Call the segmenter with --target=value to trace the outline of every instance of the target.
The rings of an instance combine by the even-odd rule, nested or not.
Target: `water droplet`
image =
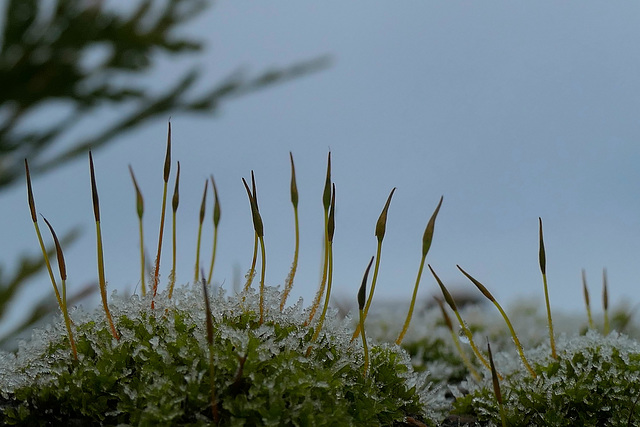
[[[463,329],[460,329],[458,333],[458,336],[461,342],[468,345],[470,342],[470,341]]]

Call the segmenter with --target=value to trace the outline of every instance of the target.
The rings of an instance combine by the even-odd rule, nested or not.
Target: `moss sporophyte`
[[[54,242],[60,280],[56,280],[40,230],[28,164],[25,160],[28,208],[60,310],[59,318],[44,329],[35,329],[31,340],[21,342],[16,353],[0,352],[0,425],[204,425],[237,426],[268,425],[362,425],[409,426],[498,425],[507,426],[640,425],[640,345],[629,313],[609,312],[607,280],[603,273],[603,328],[592,312],[584,271],[583,285],[587,314],[582,331],[563,330],[563,322],[552,323],[542,225],[539,218],[539,264],[543,279],[546,313],[527,307],[507,313],[486,286],[459,266],[461,272],[502,315],[493,319],[484,307],[458,304],[432,266],[428,265],[444,300],[436,299],[440,308],[426,309],[418,305],[418,288],[442,203],[440,199],[424,230],[418,271],[409,308],[396,309],[372,302],[378,276],[388,214],[395,187],[388,195],[377,223],[372,225],[378,248],[368,263],[357,294],[355,315],[341,318],[329,304],[334,281],[334,260],[333,235],[340,232],[335,207],[341,203],[331,178],[331,154],[328,158],[322,202],[324,214],[324,253],[321,278],[315,298],[307,308],[302,301],[286,304],[297,270],[299,247],[298,191],[294,159],[290,152],[294,239],[292,268],[281,289],[266,284],[268,217],[260,213],[255,175],[251,171],[251,184],[242,178],[253,222],[254,248],[246,283],[239,293],[231,295],[212,284],[221,212],[218,190],[212,175],[205,185],[201,202],[195,263],[180,270],[195,279],[193,285],[176,285],[176,213],[179,207],[179,161],[176,168],[172,205],[172,266],[167,285],[159,282],[168,184],[171,179],[171,130],[169,126],[163,176],[163,196],[155,265],[147,269],[144,256],[143,193],[130,166],[138,222],[140,270],[130,272],[141,281],[141,295],[108,294],[103,254],[112,249],[103,246],[97,179],[100,167],[90,154],[91,190],[96,228],[97,269],[102,308],[92,313],[66,305],[67,272],[62,249],[51,222],[43,217]],[[209,187],[212,193],[213,236],[201,240]],[[200,254],[207,241],[212,242],[210,263],[202,266]],[[375,259],[373,278],[367,295],[368,275]],[[453,310],[460,329],[454,326],[446,307]],[[252,286],[260,262],[259,286]]]

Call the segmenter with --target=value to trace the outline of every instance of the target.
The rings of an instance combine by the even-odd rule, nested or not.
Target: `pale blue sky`
[[[250,213],[241,179],[255,169],[268,256],[267,283],[282,284],[290,266],[293,250],[292,212],[289,202],[289,150],[296,160],[300,195],[301,255],[294,295],[311,299],[319,280],[322,224],[321,197],[327,151],[333,151],[333,177],[337,190],[334,291],[341,298],[354,298],[367,261],[375,252],[374,225],[390,189],[398,187],[390,209],[376,300],[410,297],[419,263],[422,232],[441,195],[445,195],[428,261],[451,288],[474,290],[454,266],[458,263],[507,304],[521,298],[543,299],[538,261],[538,216],[544,220],[550,293],[554,309],[580,310],[583,306],[580,270],[586,268],[594,304],[599,304],[601,268],[608,267],[611,302],[637,301],[640,251],[640,119],[640,31],[640,4],[585,1],[480,1],[383,2],[379,1],[265,2],[220,1],[184,31],[209,42],[204,55],[180,61],[162,59],[162,70],[149,78],[154,88],[169,84],[195,62],[205,70],[204,89],[241,66],[249,75],[327,53],[333,57],[333,66],[325,71],[225,103],[216,116],[173,116],[173,158],[182,164],[178,282],[192,281],[198,211],[203,182],[213,172],[221,196],[222,216],[215,280],[230,288],[235,264],[247,271],[253,242]],[[157,236],[166,122],[160,120],[127,135],[94,155],[100,196],[109,289],[133,289],[138,283],[138,245],[134,195],[127,169],[132,164],[145,197],[147,243],[152,254]],[[71,289],[96,278],[88,163],[83,160],[34,180],[37,207],[61,234],[75,224],[83,226],[84,236],[65,252]],[[7,268],[18,254],[38,251],[22,183],[0,194],[2,244],[0,259]],[[431,276],[425,271],[418,296],[424,300],[438,289]],[[25,291],[30,295],[53,291],[44,275]],[[105,111],[77,131],[84,133],[120,112]],[[202,260],[209,262],[211,223],[206,221]],[[170,241],[166,239],[162,272],[166,280],[170,263]]]

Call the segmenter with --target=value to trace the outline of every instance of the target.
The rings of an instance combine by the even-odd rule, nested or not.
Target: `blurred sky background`
[[[178,283],[192,282],[199,206],[205,178],[214,173],[223,210],[214,280],[231,290],[235,268],[243,276],[249,266],[254,238],[248,201],[241,180],[255,170],[267,250],[267,284],[282,285],[294,255],[293,213],[289,200],[289,150],[295,157],[300,195],[301,252],[292,302],[301,295],[310,302],[320,279],[322,228],[321,197],[328,150],[332,152],[337,211],[336,216],[334,290],[336,298],[354,302],[366,263],[376,250],[375,223],[391,188],[397,188],[390,210],[375,301],[398,300],[409,302],[419,264],[423,230],[441,195],[445,195],[428,261],[451,289],[476,290],[456,269],[456,263],[485,284],[506,307],[523,298],[543,302],[543,288],[538,263],[538,216],[543,217],[551,304],[553,309],[579,311],[584,307],[580,271],[585,267],[594,305],[599,313],[602,267],[607,267],[611,302],[640,303],[640,167],[640,3],[589,1],[404,1],[225,1],[219,1],[183,31],[206,41],[206,51],[180,60],[160,58],[161,70],[145,79],[151,87],[163,88],[195,63],[204,69],[203,89],[240,68],[250,75],[326,54],[333,59],[328,69],[225,103],[217,115],[172,116],[174,167],[169,187],[173,188],[176,160],[181,160],[181,202],[178,214]],[[109,291],[139,291],[138,237],[135,197],[127,166],[131,163],[145,198],[145,230],[149,256],[154,256],[158,229],[167,123],[159,119],[94,153],[100,200]],[[95,237],[87,161],[80,161],[33,179],[37,210],[50,220],[60,235],[79,224],[84,235],[65,250],[71,290],[96,279]],[[0,260],[9,269],[20,254],[39,252],[28,210],[23,182],[0,193],[1,237]],[[76,135],[89,132],[122,112],[106,109],[78,128]],[[53,292],[44,274],[23,289],[24,299]],[[202,245],[202,263],[208,267],[211,250],[211,193]],[[438,287],[426,268],[418,295],[424,302]],[[170,232],[166,234],[161,270],[164,287],[171,266]],[[44,111],[38,120],[48,121],[57,111]],[[127,7],[126,1],[111,1],[113,7]]]

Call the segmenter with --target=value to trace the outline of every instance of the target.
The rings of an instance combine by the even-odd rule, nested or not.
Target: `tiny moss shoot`
[[[261,269],[260,292],[259,290],[260,298],[259,310],[260,312],[260,324],[262,324],[264,320],[264,292],[266,269],[266,253],[264,241],[264,228],[262,219],[259,210],[257,199],[257,193],[255,183],[254,173],[251,171],[252,179],[252,185],[253,193],[249,189],[248,185],[244,179],[242,179],[249,198],[255,234],[259,240],[261,252]]]
[[[140,249],[140,279],[142,296],[146,295],[145,265],[144,246],[143,218],[144,212],[144,202],[143,197],[138,185],[131,165],[128,166],[136,194],[136,211],[138,216]]]
[[[328,153],[327,170],[326,174],[322,200],[324,212],[324,248],[323,269],[321,281],[310,311],[309,317],[306,324],[310,324],[314,317],[318,308],[324,292],[327,278],[328,262],[328,218],[331,199],[331,151]]]
[[[299,250],[299,229],[298,206],[299,197],[298,193],[295,170],[294,160],[291,151],[290,153],[291,175],[290,194],[294,215],[295,240],[294,255],[289,274],[286,279],[281,302],[280,305],[280,311],[283,311],[287,300],[293,286],[295,276],[297,270]]]
[[[255,184],[252,180],[252,193],[250,193],[250,200],[252,213],[252,219],[254,222],[254,240],[252,260],[250,268],[246,276],[246,282],[244,288],[244,293],[248,292],[251,286],[256,273],[256,267],[258,251],[259,239],[258,234],[255,230],[255,221],[253,218],[253,202],[251,196],[252,196],[254,201],[257,197]],[[244,185],[248,190],[248,187],[246,183],[243,178]]]
[[[166,207],[167,192],[168,182],[170,174],[171,156],[171,124],[169,121],[168,126],[167,146],[166,150],[163,174],[163,191],[160,224],[157,251],[154,270],[152,281],[153,297],[155,298],[157,294],[157,290],[159,282],[159,271],[162,248]],[[154,301],[152,298],[151,307],[155,307]]]
[[[377,280],[381,256],[382,243],[386,231],[387,215],[391,200],[396,188],[394,187],[391,191],[376,224],[375,233],[377,240],[377,246],[376,259],[370,292],[365,306],[364,313],[365,319],[368,314],[369,309],[372,301]],[[360,332],[359,326],[355,331],[352,337],[352,340],[356,339]]]
[[[218,236],[218,228],[221,216],[221,210],[219,201],[218,192],[213,175],[211,173],[210,178],[212,186],[214,198],[213,217],[213,233],[212,254],[207,282],[208,283],[212,282],[213,273],[215,262],[217,250]]]
[[[315,328],[315,332],[311,341],[314,342],[318,337],[321,331],[325,318],[329,304],[330,299],[333,276],[333,241],[335,229],[335,184],[332,187],[332,193],[329,216],[328,217],[328,239],[327,239],[329,251],[328,252],[329,257],[328,260],[328,275],[326,293],[325,301],[322,312]]]
[[[502,427],[507,427],[506,418],[500,386],[498,375],[495,366],[491,350],[490,344],[487,340],[487,345],[489,360],[491,368],[491,372],[492,382],[494,392],[497,403],[498,402]]]
[[[209,373],[210,381],[211,404],[212,416],[214,423],[219,424],[219,416],[217,404],[215,383],[214,348],[214,333],[212,315],[207,289],[207,285],[203,278],[202,285],[205,305],[206,327],[208,350]]]
[[[62,293],[62,307],[61,307],[70,344],[75,361],[78,357],[76,345],[71,327],[71,320],[68,312],[66,286],[67,275],[63,252],[57,236],[53,228],[47,219],[43,215],[43,219],[48,227],[52,235],[56,249],[56,256],[58,261],[59,271],[61,279]]]
[[[408,313],[402,329],[396,341],[397,346],[401,344],[408,329],[412,317],[417,295],[419,285],[426,257],[429,251],[432,242],[436,219],[444,198],[442,196],[426,227],[423,235],[422,244],[422,253],[421,260],[418,272]]]
[[[90,170],[92,194],[93,206],[96,228],[97,254],[97,260],[99,284],[103,308],[112,334],[114,338],[119,339],[119,335],[116,330],[107,302],[107,294],[103,250],[102,238],[100,220],[99,199],[98,195],[93,162],[91,152],[89,152]]]
[[[203,192],[199,214],[199,222],[197,236],[195,267],[194,279],[194,283],[199,282],[200,259],[201,238],[202,232],[202,228],[206,212],[206,199],[208,187],[208,180],[205,180],[205,184]]]
[[[366,298],[366,285],[369,272],[373,262],[374,257],[372,257],[365,271],[361,285],[359,289],[357,299],[358,299],[359,315],[359,327],[361,331],[361,335],[362,339],[364,355],[363,374],[366,378],[369,365],[369,351],[366,338],[365,329],[365,322],[364,309]]]
[[[473,339],[473,335],[462,318],[459,312],[455,301],[448,290],[430,265],[427,265],[438,284],[445,300],[456,316],[463,332],[467,338],[472,349],[475,355],[486,368],[490,370],[490,364],[485,358],[479,350]]]
[[[35,204],[27,159],[25,159],[25,166],[29,208],[31,217],[37,236],[50,279],[54,289],[55,294],[59,307],[64,311],[64,305],[58,289],[54,275],[47,252],[46,248],[43,241],[37,220]]]
[[[609,327],[608,298],[608,285],[606,269],[603,269],[602,279],[603,281],[603,285],[602,296],[603,304],[604,326],[603,331],[604,335],[608,335],[610,326]]]
[[[581,276],[582,277],[583,293],[584,297],[589,329],[593,329],[594,327],[593,322],[590,305],[589,291],[588,290],[586,277],[586,273],[584,269],[582,269]]]
[[[540,269],[542,274],[546,306],[548,322],[550,342],[552,356],[555,360],[557,357],[555,342],[552,319],[550,306],[546,272],[546,258],[543,234],[542,220],[539,216],[539,259]]]
[[[442,301],[440,298],[434,297],[440,309],[447,328],[450,332],[453,341],[460,356],[464,364],[467,369],[478,383],[482,381],[482,379],[480,375],[475,368],[474,368],[466,354],[461,347],[459,338],[454,329],[450,318],[446,311],[446,310]],[[430,270],[432,268],[429,266]]]
[[[483,293],[483,295],[493,303],[499,311],[508,327],[523,363],[533,378],[536,378],[536,374],[525,357],[523,348],[507,315],[501,306],[485,286],[466,272],[458,264],[457,268]]]
[[[180,167],[180,163],[178,160],[177,165],[177,169],[175,185],[172,200],[172,268],[169,277],[169,291],[168,298],[172,297],[176,279],[176,266],[177,244],[177,212],[179,205],[179,189]]]

